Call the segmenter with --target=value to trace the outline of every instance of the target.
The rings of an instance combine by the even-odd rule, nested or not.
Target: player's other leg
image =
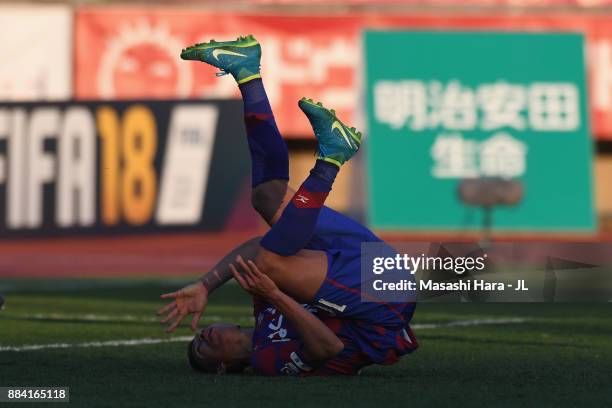
[[[286,145],[278,129],[260,74],[261,46],[253,36],[240,37],[235,41],[201,43],[184,49],[180,58],[205,62],[220,69],[222,74],[231,74],[239,85],[244,105],[244,118],[247,134],[247,138],[252,161],[252,204],[265,221],[271,225],[276,220],[274,216],[292,196],[288,191],[288,154]]]
[[[261,241],[262,247],[271,252],[281,256],[290,256],[307,246],[315,230],[318,217],[337,174],[341,166],[357,152],[361,143],[361,134],[354,129],[343,124],[336,116],[334,111],[323,107],[321,103],[315,103],[311,100],[303,99],[299,101],[299,106],[309,119],[319,143],[316,163],[309,175],[285,207],[279,219]]]
[[[257,264],[262,266],[265,272],[285,291],[291,295],[305,301],[311,301],[328,274],[328,259],[324,250],[328,249],[323,241],[323,247],[310,246],[312,239],[321,234],[326,229],[316,225],[324,207],[324,203],[341,166],[359,150],[362,135],[354,129],[346,126],[337,118],[334,111],[324,108],[320,103],[316,104],[311,100],[301,99],[298,105],[309,119],[319,143],[318,154],[315,165],[307,178],[285,206],[278,220],[260,242],[261,248],[257,256]],[[307,247],[318,250],[303,249]],[[325,207],[328,213],[333,212]]]

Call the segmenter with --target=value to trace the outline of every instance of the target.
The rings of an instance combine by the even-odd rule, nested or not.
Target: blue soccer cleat
[[[316,103],[310,99],[302,98],[298,104],[309,120],[312,126],[319,143],[317,158],[337,165],[339,167],[355,155],[359,149],[361,144],[362,134],[353,127],[349,128],[336,117],[334,110],[326,109],[320,102]]]
[[[181,58],[185,60],[191,60],[202,61],[220,69],[222,71],[217,75],[231,74],[236,80],[240,84],[244,83],[256,78],[261,78],[260,73],[260,67],[261,49],[260,45],[253,35],[244,37],[240,37],[235,41],[217,42],[213,40],[207,43],[196,44],[181,51]]]

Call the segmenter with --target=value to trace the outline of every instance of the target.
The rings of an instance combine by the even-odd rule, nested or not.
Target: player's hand
[[[249,260],[245,262],[240,255],[236,260],[236,265],[242,270],[243,274],[241,275],[234,264],[230,264],[230,269],[235,279],[243,289],[252,295],[260,297],[264,299],[268,299],[279,293],[280,291],[274,282],[265,274],[260,271],[253,261]]]
[[[167,333],[173,332],[187,315],[194,314],[191,324],[192,331],[196,331],[198,323],[206,307],[208,300],[208,291],[202,282],[199,281],[174,292],[160,295],[162,299],[174,299],[172,302],[158,310],[157,314],[161,317],[160,323],[169,325],[165,328]]]

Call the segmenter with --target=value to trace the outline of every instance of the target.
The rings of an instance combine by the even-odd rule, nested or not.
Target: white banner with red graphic
[[[238,92],[232,78],[215,78],[214,69],[201,63],[181,61],[178,55],[184,46],[203,41],[232,39],[238,35],[253,33],[263,45],[262,75],[281,130],[287,136],[302,136],[310,134],[310,126],[297,107],[297,100],[304,96],[323,101],[336,109],[340,117],[352,122],[363,103],[360,93],[362,66],[360,46],[362,32],[367,29],[401,28],[408,29],[449,30],[571,31],[584,33],[586,37],[593,133],[600,138],[612,138],[612,17],[567,14],[516,16],[486,15],[459,16],[455,15],[431,15],[401,16],[385,14],[358,14],[331,16],[257,15],[188,10],[184,9],[82,8],[77,12],[76,31],[75,96],[82,99],[112,98],[119,99],[158,98],[238,97]],[[409,54],[411,50],[395,50]]]

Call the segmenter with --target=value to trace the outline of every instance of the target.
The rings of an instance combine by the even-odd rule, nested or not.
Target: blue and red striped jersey
[[[296,329],[283,315],[272,306],[260,300],[254,299],[254,308],[255,326],[253,334],[253,350],[251,358],[252,367],[257,374],[273,376],[278,375],[310,376],[341,375],[356,375],[363,367],[373,364],[389,365],[397,362],[400,357],[415,350],[418,346],[417,341],[408,325],[394,330],[351,319],[332,316],[319,309],[303,305],[309,312],[314,314],[337,335],[344,344],[344,349],[340,354],[316,366],[311,365],[304,357],[303,349],[304,345]]]

